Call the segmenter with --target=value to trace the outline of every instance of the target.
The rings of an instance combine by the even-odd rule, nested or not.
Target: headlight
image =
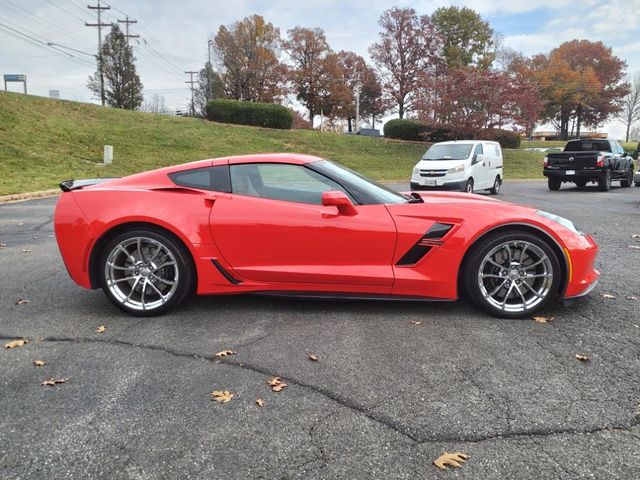
[[[538,210],[536,213],[541,216],[542,216],[559,224],[576,234],[580,235],[584,235],[584,233],[576,228],[572,221],[560,216],[542,210]]]
[[[447,173],[450,174],[454,173],[463,172],[465,167],[464,168],[464,164],[462,164],[458,166],[447,170]]]
[[[414,176],[418,176],[419,174],[419,169],[418,167],[414,167],[412,171],[412,175]]]

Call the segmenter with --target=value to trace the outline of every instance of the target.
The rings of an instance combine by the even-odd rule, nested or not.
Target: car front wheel
[[[471,253],[467,260],[463,271],[465,290],[475,304],[495,316],[505,318],[521,318],[530,315],[544,306],[556,295],[560,282],[560,263],[552,248],[541,237],[525,232],[513,231],[495,235],[480,240]]]
[[[108,243],[103,253],[100,266],[102,274],[102,287],[107,297],[117,306],[128,313],[138,316],[151,316],[160,314],[179,304],[192,291],[194,276],[192,261],[186,248],[174,237],[166,233],[149,229],[136,229],[119,234]]]

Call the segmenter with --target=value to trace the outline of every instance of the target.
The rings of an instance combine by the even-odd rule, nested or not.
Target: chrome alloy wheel
[[[115,299],[128,308],[140,311],[146,311],[155,309],[163,305],[173,297],[178,286],[179,278],[179,271],[175,256],[167,247],[157,240],[146,237],[133,237],[122,241],[113,248],[107,257],[104,269],[104,276],[107,287]]]
[[[519,313],[532,309],[545,300],[553,287],[553,268],[551,260],[540,247],[527,241],[511,240],[498,245],[487,253],[480,264],[477,279],[481,294],[488,303],[505,312]]]

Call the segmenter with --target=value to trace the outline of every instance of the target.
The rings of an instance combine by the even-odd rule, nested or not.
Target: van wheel
[[[473,193],[474,183],[472,178],[469,178],[466,183],[464,191],[467,193]]]
[[[490,194],[492,195],[496,195],[498,194],[500,190],[501,184],[502,183],[499,176],[496,176],[493,187],[489,189]]]

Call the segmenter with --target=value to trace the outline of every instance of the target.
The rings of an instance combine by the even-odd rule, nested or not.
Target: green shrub
[[[282,105],[274,104],[240,101],[228,99],[215,99],[207,103],[206,111],[208,119],[216,122],[257,126],[261,127],[283,129],[291,129],[293,121],[293,117],[290,111]]]
[[[520,147],[521,139],[520,135],[516,132],[500,129],[487,129],[479,132],[475,137],[475,139],[496,141],[500,144],[502,148],[517,149]]]
[[[424,139],[424,134],[426,130],[426,125],[418,121],[405,119],[394,119],[385,123],[383,128],[385,137],[404,140],[420,141]]]

